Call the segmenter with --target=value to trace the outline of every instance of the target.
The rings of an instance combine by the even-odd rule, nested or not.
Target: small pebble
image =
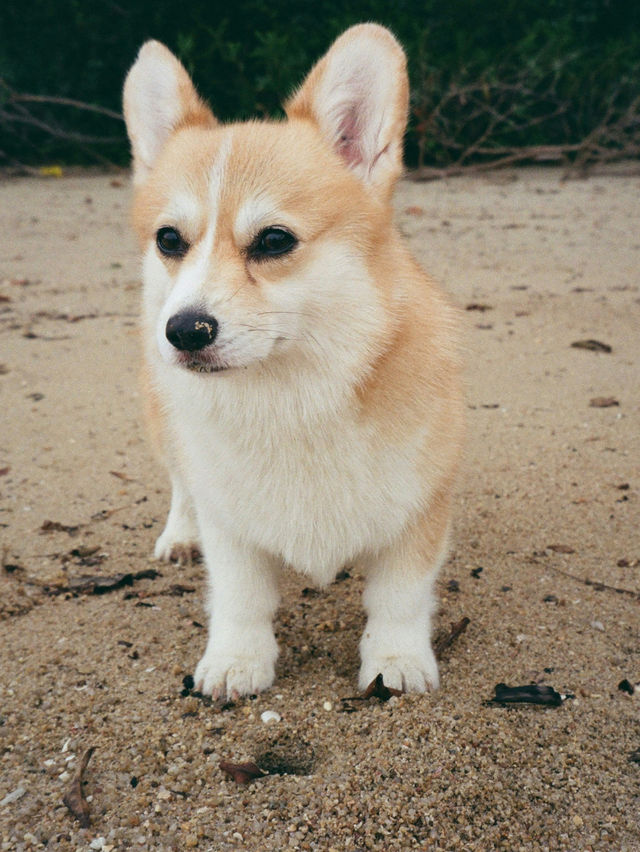
[[[267,724],[268,723],[281,721],[281,715],[275,711],[267,710],[262,712],[260,717],[263,723]]]
[[[106,838],[104,836],[100,836],[91,841],[89,848],[92,850],[103,850],[106,842]]]
[[[16,802],[23,797],[26,792],[27,792],[26,787],[16,787],[16,789],[7,794],[0,802],[0,808],[2,808],[6,805],[10,805],[12,802]]]
[[[333,703],[327,700],[323,704],[323,709],[326,711],[331,711],[333,708]]]
[[[601,621],[599,621],[595,620],[591,622],[591,626],[595,629],[601,631],[605,631],[605,627]]]

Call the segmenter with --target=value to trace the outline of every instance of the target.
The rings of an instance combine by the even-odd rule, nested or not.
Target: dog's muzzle
[[[165,331],[166,337],[175,348],[181,351],[195,352],[203,349],[214,341],[218,330],[218,322],[214,317],[195,311],[189,310],[173,315],[167,322]]]

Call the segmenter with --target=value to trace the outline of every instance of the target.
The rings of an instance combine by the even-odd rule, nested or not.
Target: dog
[[[259,693],[273,684],[278,650],[272,625],[279,601],[278,574],[287,565],[321,586],[331,583],[344,565],[358,564],[367,575],[363,601],[367,619],[360,645],[360,689],[381,673],[387,687],[420,693],[438,687],[438,669],[430,638],[436,574],[447,553],[452,501],[464,432],[457,311],[413,259],[393,224],[391,194],[401,172],[409,93],[405,54],[393,35],[380,25],[360,24],[342,33],[285,105],[286,119],[220,124],[200,98],[182,64],[164,45],[152,40],[143,45],[124,85],[124,113],[132,150],[134,195],[132,216],[143,258],[143,327],[146,398],[151,430],[171,478],[172,498],[166,525],[156,544],[155,556],[164,561],[201,549],[209,579],[209,640],[194,673],[195,688],[215,699]]]

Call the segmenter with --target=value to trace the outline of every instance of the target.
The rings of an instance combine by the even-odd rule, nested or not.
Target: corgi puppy
[[[208,644],[194,674],[196,688],[216,698],[258,693],[274,682],[277,647],[272,625],[278,602],[278,574],[287,565],[321,585],[329,584],[344,565],[358,563],[366,573],[364,599],[367,621],[361,643],[360,688],[382,673],[386,686],[418,693],[438,687],[438,670],[430,639],[436,573],[446,554],[454,480],[463,437],[463,411],[456,339],[457,313],[410,256],[392,222],[391,195],[401,170],[409,91],[405,55],[394,37],[383,27],[368,24],[352,27],[337,40],[286,104],[286,120],[220,124],[197,94],[183,66],[164,45],[151,40],[142,47],[124,86],[124,111],[133,154],[134,224],[143,254],[143,324],[148,406],[153,433],[171,477],[172,499],[166,526],[156,543],[155,556],[167,560],[201,549],[210,579]]]

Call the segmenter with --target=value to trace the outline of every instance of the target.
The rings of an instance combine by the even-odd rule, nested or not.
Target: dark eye
[[[157,231],[156,238],[156,243],[161,253],[167,256],[180,257],[187,253],[189,246],[177,229],[170,227],[162,227]]]
[[[294,235],[286,229],[279,227],[269,227],[260,232],[254,240],[249,249],[249,254],[252,259],[258,260],[285,254],[292,250],[296,246],[298,241]]]

